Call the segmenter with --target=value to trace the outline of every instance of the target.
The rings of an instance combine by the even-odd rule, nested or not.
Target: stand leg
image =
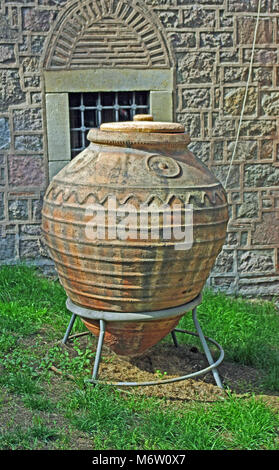
[[[96,354],[93,371],[92,376],[92,381],[96,380],[98,375],[99,366],[101,355],[102,350],[103,342],[105,331],[105,322],[104,320],[100,320],[100,333],[99,335],[97,347]]]
[[[211,353],[209,349],[206,341],[201,328],[197,319],[196,311],[196,307],[192,312],[193,320],[199,337],[201,342],[208,361],[211,366],[214,362]],[[223,388],[223,386],[217,369],[213,367],[212,371],[215,381],[218,387]]]
[[[174,331],[175,330],[171,331],[172,338],[174,343],[175,347],[178,347],[178,343],[176,335]]]
[[[67,329],[64,337],[62,341],[63,344],[66,344],[67,341],[73,326],[74,322],[76,318],[76,314],[73,314],[71,318]]]

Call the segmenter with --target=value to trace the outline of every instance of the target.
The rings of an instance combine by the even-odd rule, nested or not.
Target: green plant
[[[162,372],[161,371],[160,369],[156,369],[155,371],[155,375],[160,379],[162,379],[167,376],[167,372],[166,371]]]

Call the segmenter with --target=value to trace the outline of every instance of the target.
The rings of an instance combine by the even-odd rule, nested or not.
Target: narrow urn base
[[[117,354],[124,356],[139,356],[156,344],[175,328],[183,315],[180,315],[175,317],[138,322],[130,321],[124,321],[106,322],[106,329],[104,337],[104,344]],[[98,337],[100,330],[98,320],[91,320],[81,317],[82,321],[91,333]]]

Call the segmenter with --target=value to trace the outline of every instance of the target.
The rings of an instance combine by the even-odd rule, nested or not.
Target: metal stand
[[[224,352],[221,346],[214,340],[208,337],[205,337],[203,333],[197,318],[197,311],[196,307],[203,301],[200,294],[196,299],[182,306],[162,311],[151,312],[131,313],[120,314],[115,312],[108,312],[85,309],[74,304],[68,298],[66,303],[67,307],[72,313],[72,315],[64,337],[61,343],[66,344],[75,321],[77,315],[92,319],[99,320],[100,326],[100,330],[93,370],[92,377],[89,382],[95,384],[99,383],[120,386],[143,386],[165,384],[184,380],[190,378],[212,371],[213,376],[217,386],[223,389],[223,386],[218,372],[217,367],[224,359]],[[171,333],[175,347],[178,347],[178,343],[176,333],[181,333],[188,334],[199,337],[208,362],[209,366],[203,369],[193,373],[175,378],[146,382],[106,382],[97,380],[106,326],[106,321],[136,321],[143,320],[147,321],[151,319],[177,315],[177,313],[190,311],[191,309],[193,320],[197,333],[182,329],[175,328]],[[220,350],[220,357],[214,362],[208,346],[207,341],[212,343]]]

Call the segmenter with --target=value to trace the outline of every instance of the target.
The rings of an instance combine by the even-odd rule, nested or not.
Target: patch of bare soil
[[[98,380],[105,383],[132,382],[150,382],[175,378],[187,375],[206,368],[208,364],[205,354],[195,347],[187,345],[180,345],[176,348],[173,344],[159,343],[140,357],[132,358],[116,355],[104,345],[98,375]],[[159,385],[139,386],[135,387],[127,386],[120,390],[135,390],[139,393],[149,396],[163,397],[168,400],[183,401],[187,400],[206,401],[214,401],[225,397],[228,389],[233,392],[240,395],[252,392],[261,395],[263,390],[262,385],[264,374],[257,369],[224,360],[217,368],[224,387],[223,391],[217,386],[211,371],[188,379]],[[90,344],[94,351],[96,340],[84,335],[80,340],[80,347],[87,348]],[[219,352],[211,351],[214,359],[218,358]],[[70,340],[66,346],[70,352],[72,348]],[[273,401],[279,405],[279,397],[275,396]],[[270,394],[265,391],[266,396]]]

